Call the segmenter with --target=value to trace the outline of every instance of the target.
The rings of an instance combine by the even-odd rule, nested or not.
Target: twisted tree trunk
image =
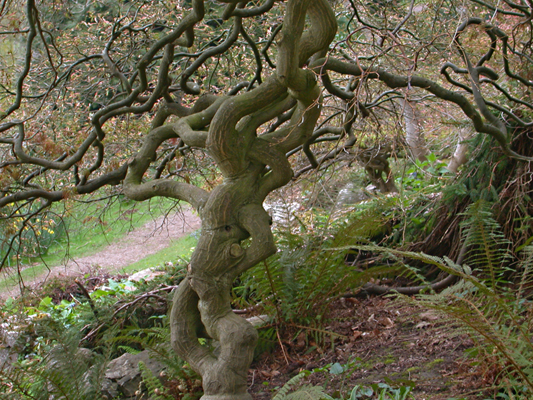
[[[276,249],[270,227],[270,218],[261,205],[271,191],[288,183],[294,174],[285,154],[306,142],[311,135],[320,113],[321,95],[313,72],[302,68],[315,53],[324,54],[336,33],[336,19],[326,0],[290,0],[287,5],[285,18],[280,40],[276,72],[255,89],[246,93],[209,102],[197,112],[182,113],[182,117],[177,123],[156,127],[146,138],[140,151],[130,163],[124,186],[126,195],[133,199],[140,200],[161,195],[187,201],[197,209],[202,221],[201,235],[190,262],[186,279],[181,283],[175,293],[171,315],[171,341],[176,352],[202,376],[205,400],[242,400],[251,398],[247,391],[247,374],[257,339],[257,332],[248,322],[232,312],[230,295],[232,284],[237,276],[274,253]],[[223,177],[223,182],[209,193],[192,185],[167,179],[158,179],[143,183],[142,178],[162,141],[178,137],[187,145],[205,148],[216,163]],[[294,107],[295,111],[287,125],[271,133],[257,135],[258,128],[283,111]],[[220,343],[216,352],[200,344],[199,338],[212,339]],[[303,31],[307,15],[310,22],[309,30]],[[243,240],[249,239],[248,246],[243,246]],[[164,114],[158,123],[162,124],[165,118]],[[241,22],[235,16],[237,26]]]

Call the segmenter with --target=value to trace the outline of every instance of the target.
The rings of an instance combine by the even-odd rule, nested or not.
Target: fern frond
[[[101,399],[101,386],[104,378],[105,368],[104,358],[95,354],[90,362],[77,351],[66,350],[60,346],[56,346],[45,359],[25,366],[19,366],[8,371],[4,370],[0,375],[0,381],[6,378],[9,383],[6,397],[0,396],[1,398],[47,400],[55,398],[60,398],[66,400],[94,400]],[[3,385],[0,385],[0,393],[5,393]]]
[[[309,371],[303,371],[298,374],[285,383],[283,387],[279,389],[278,393],[271,399],[273,400],[282,400],[286,399],[288,393],[306,377],[309,375]]]
[[[149,398],[152,400],[170,400],[173,398],[168,394],[166,389],[158,378],[154,376],[152,372],[143,362],[139,362],[138,366],[141,373],[142,381],[146,387],[148,392]]]
[[[517,270],[521,272],[518,290],[517,293],[517,298],[516,307],[519,307],[524,295],[525,289],[533,284],[533,244],[530,244],[522,249],[520,253],[521,259],[519,264]]]
[[[470,205],[463,214],[466,218],[461,224],[463,231],[462,235],[467,251],[467,255],[465,261],[471,266],[480,268],[489,274],[492,285],[496,285],[503,271],[502,265],[510,258],[510,243],[505,237],[499,224],[495,219],[492,211],[488,202],[482,200],[478,200]]]
[[[375,237],[384,234],[388,229],[388,225],[390,222],[390,217],[385,213],[393,209],[397,200],[395,198],[382,196],[375,199],[368,208],[363,208],[362,211],[356,211],[355,215],[350,215],[346,222],[333,232],[334,238],[330,245],[332,247],[341,247],[361,241],[364,243]]]
[[[493,285],[493,279],[483,280],[474,275],[469,268],[459,266],[448,259],[389,249],[383,249],[379,251],[387,251],[399,256],[413,258],[425,262],[462,278],[458,283],[437,294],[423,294],[414,299],[404,296],[398,296],[404,301],[423,307],[439,311],[443,317],[443,321],[452,326],[455,334],[464,333],[468,334],[492,364],[497,363],[500,372],[499,376],[508,380],[512,378],[533,395],[533,369],[530,362],[533,357],[533,345],[530,332],[533,325],[533,306],[520,296],[517,301],[517,293]],[[531,250],[527,249],[524,255],[524,259],[518,268],[522,268],[522,278],[519,293],[523,292],[531,280]],[[496,277],[504,267],[494,264],[494,277]],[[378,251],[377,246],[366,246],[373,251]]]
[[[320,386],[305,385],[300,388],[294,392],[289,394],[285,398],[285,400],[333,400],[333,398],[324,392],[324,388]]]

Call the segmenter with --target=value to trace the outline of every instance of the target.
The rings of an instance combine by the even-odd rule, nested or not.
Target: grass
[[[121,272],[126,273],[130,273],[140,271],[151,267],[162,266],[167,262],[172,261],[174,264],[178,258],[188,258],[191,254],[197,242],[197,237],[194,233],[190,235],[185,236],[175,241],[173,241],[171,245],[164,249],[158,252],[148,256],[122,269]]]
[[[75,209],[69,210],[66,220],[66,229],[69,234],[64,236],[49,249],[47,253],[42,257],[42,261],[51,265],[58,265],[66,255],[73,257],[81,257],[101,249],[123,236],[133,229],[138,228],[175,208],[176,203],[168,199],[158,199],[145,202],[136,202],[117,199],[106,204],[79,204]]]
[[[52,212],[63,222],[64,229],[60,233],[60,227],[56,226],[56,238],[45,254],[38,257],[28,258],[21,258],[21,265],[30,267],[21,268],[19,272],[14,268],[4,271],[0,276],[0,292],[10,291],[18,286],[19,280],[27,281],[47,274],[52,267],[56,267],[62,264],[66,258],[77,258],[93,254],[122,237],[132,230],[141,227],[166,213],[177,212],[179,205],[173,200],[162,198],[144,202],[129,201],[119,196],[114,196],[104,201],[92,202],[90,198],[84,198],[80,201],[65,202]],[[175,260],[180,255],[190,255],[190,250],[196,243],[195,236],[188,236],[175,241],[170,247],[137,262],[124,268],[124,272],[140,270],[160,264],[166,261]]]

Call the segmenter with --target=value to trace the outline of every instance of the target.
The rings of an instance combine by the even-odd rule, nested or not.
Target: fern
[[[510,258],[509,248],[511,243],[506,239],[490,208],[489,203],[483,200],[478,200],[470,205],[462,215],[466,217],[461,226],[463,230],[464,245],[467,250],[467,255],[464,261],[471,266],[480,268],[488,274],[492,285],[496,285],[501,279],[503,273],[507,271],[501,266]]]
[[[277,316],[278,321],[304,325],[323,320],[331,302],[348,291],[356,290],[374,277],[388,273],[408,270],[403,267],[385,265],[360,271],[346,261],[347,254],[353,253],[353,246],[346,246],[355,242],[368,242],[368,237],[384,231],[385,217],[379,212],[381,222],[369,222],[367,216],[375,214],[375,209],[369,209],[361,213],[357,213],[337,223],[324,226],[322,234],[296,235],[290,232],[279,233],[280,250],[265,262],[246,272],[241,279],[243,286],[249,288],[255,302],[262,302],[265,306],[266,312]]]
[[[321,386],[303,385],[292,392],[291,391],[301,383],[303,379],[307,377],[312,372],[308,371],[302,371],[297,375],[290,379],[278,392],[271,400],[333,400],[333,398],[324,392],[324,388]]]
[[[531,333],[533,326],[533,304],[523,297],[525,290],[533,281],[531,266],[533,258],[533,246],[525,247],[522,252],[522,260],[516,269],[520,272],[518,288],[516,292],[497,284],[501,275],[507,272],[504,262],[508,257],[506,247],[503,251],[496,248],[497,242],[506,246],[506,241],[499,241],[498,226],[485,214],[487,219],[486,223],[472,224],[472,228],[466,229],[465,234],[477,245],[475,260],[479,261],[485,259],[485,263],[478,264],[480,269],[489,273],[488,277],[475,275],[467,265],[460,266],[446,257],[442,258],[424,254],[383,248],[375,245],[356,246],[361,249],[377,252],[386,252],[399,257],[418,260],[461,278],[458,283],[437,294],[421,294],[414,299],[407,296],[398,296],[405,302],[441,312],[442,320],[457,334],[467,333],[474,341],[485,363],[499,370],[496,382],[509,390],[517,390],[525,397],[533,397],[533,368],[530,363],[533,358],[533,344],[531,340]],[[483,246],[495,248],[483,249]],[[474,232],[477,227],[480,232]]]
[[[124,345],[120,345],[116,348],[119,350],[133,355],[139,354],[141,351],[137,349],[133,348],[129,346]]]
[[[143,362],[139,362],[138,366],[141,373],[142,378],[142,382],[146,386],[149,397],[152,400],[170,400],[173,398],[168,394],[166,389],[158,378],[154,376],[152,372]]]
[[[6,385],[0,385],[0,397],[11,399],[26,399],[47,400],[51,399],[76,400],[94,400],[101,399],[101,385],[104,379],[105,367],[105,357],[94,353],[89,357],[82,354],[78,348],[79,342],[79,333],[72,329],[65,332],[60,332],[43,324],[40,328],[40,334],[47,338],[54,346],[43,359],[36,359],[30,362],[21,363],[10,369],[0,370],[0,382],[4,380],[10,383]]]
[[[146,385],[153,395],[149,397],[151,399],[160,400],[176,398],[174,396],[179,396],[179,398],[194,400],[202,396],[201,377],[180,358],[172,348],[170,342],[170,330],[167,323],[162,326],[149,328],[130,327],[122,330],[121,334],[111,340],[123,343],[130,343],[134,346],[149,350],[151,357],[166,366],[167,379],[169,383],[172,383],[170,389],[164,389],[156,378],[150,378],[150,371],[145,372],[147,378],[152,383],[146,383]],[[152,385],[152,390],[148,385]]]
[[[285,397],[286,400],[333,400],[333,397],[329,396],[324,392],[324,388],[320,386],[305,385],[296,391],[290,394]]]
[[[297,385],[306,377],[309,375],[309,371],[303,371],[298,374],[285,383],[283,387],[279,389],[278,393],[271,399],[274,400],[281,400],[285,399],[289,391],[291,390]]]

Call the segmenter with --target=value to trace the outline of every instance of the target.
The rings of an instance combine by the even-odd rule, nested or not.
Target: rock
[[[94,364],[94,353],[90,349],[84,348],[77,348],[74,353],[71,350],[65,351],[66,349],[61,345],[56,345],[49,351],[48,358],[48,364],[47,364],[49,368],[54,368],[61,365],[68,365],[74,363],[78,366],[81,365],[85,366],[86,370]],[[72,363],[70,359],[74,359]]]
[[[7,322],[0,324],[0,342],[2,346],[13,348],[14,347],[20,334],[20,332],[12,328],[11,324]]]
[[[365,190],[358,188],[356,188],[354,184],[350,182],[343,187],[339,192],[336,201],[336,207],[340,208],[346,205],[351,205],[356,204],[369,199],[369,197]]]
[[[129,281],[136,282],[143,280],[147,282],[151,281],[152,280],[156,277],[162,275],[166,274],[165,273],[164,271],[158,271],[154,269],[156,268],[147,268],[149,269],[142,270],[128,277]]]
[[[268,315],[260,315],[258,316],[254,316],[246,319],[250,324],[256,328],[258,328],[264,325],[266,325],[269,320],[269,319]]]
[[[0,324],[0,370],[10,368],[13,363],[17,361],[18,353],[23,350],[25,345],[31,338],[29,326],[26,320],[21,320],[16,317],[11,317],[5,322]]]
[[[10,349],[7,349],[3,348],[5,349],[0,349],[0,371],[4,369],[5,368],[10,368],[10,367],[17,359],[17,354]]]
[[[294,212],[301,208],[301,204],[294,202],[286,202],[280,200],[272,202],[264,203],[264,208],[268,213],[271,216],[273,224],[275,224],[286,227],[291,225],[291,224],[295,219]]]
[[[140,361],[144,363],[154,376],[159,376],[160,372],[165,368],[163,364],[156,360],[150,358],[149,351],[146,350],[134,355],[127,353],[112,361],[108,364],[105,376],[105,381],[102,390],[108,392],[104,394],[111,398],[116,397],[116,392],[120,393],[124,397],[135,397],[135,393],[139,388],[142,379],[140,370],[138,366]]]
[[[112,399],[114,399],[118,397],[120,393],[119,392],[119,387],[118,383],[114,382],[107,378],[103,380],[101,392],[103,398]]]

